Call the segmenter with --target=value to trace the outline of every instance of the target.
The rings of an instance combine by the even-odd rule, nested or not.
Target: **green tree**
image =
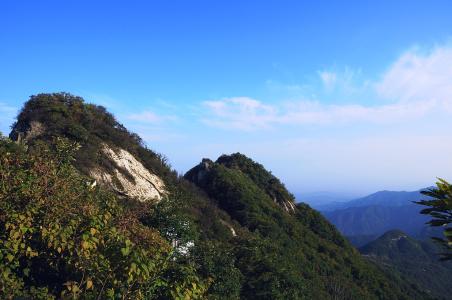
[[[157,299],[194,299],[203,297],[208,286],[198,278],[194,269],[189,265],[174,265],[172,248],[156,229],[142,224],[127,208],[120,205],[115,195],[91,184],[91,180],[79,174],[70,163],[73,159],[72,149],[77,149],[77,145],[65,139],[60,138],[55,140],[54,148],[42,144],[32,153],[27,152],[24,148],[4,139],[0,139],[0,299],[77,299]]]
[[[445,252],[441,254],[443,260],[452,260],[452,226],[451,228],[452,220],[452,185],[443,179],[439,179],[436,184],[436,188],[432,188],[422,192],[423,195],[430,197],[430,199],[426,199],[415,203],[417,203],[429,207],[422,210],[421,214],[431,215],[432,219],[427,223],[435,227],[441,226],[444,227],[444,238],[433,238],[445,248]]]

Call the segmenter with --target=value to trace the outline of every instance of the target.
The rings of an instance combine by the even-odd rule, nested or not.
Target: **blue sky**
[[[223,153],[243,152],[272,170],[296,194],[327,191],[358,195],[382,189],[411,190],[431,185],[437,176],[452,180],[452,22],[450,1],[46,1],[5,1],[0,2],[0,131],[7,133],[16,113],[29,96],[37,93],[65,91],[84,97],[86,101],[104,105],[125,125],[142,136],[151,148],[166,155],[176,170],[184,172],[205,157],[215,158]]]

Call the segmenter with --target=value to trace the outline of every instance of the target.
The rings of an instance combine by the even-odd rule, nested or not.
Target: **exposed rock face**
[[[229,228],[233,237],[236,237],[237,235],[236,231],[235,230],[232,225],[231,225],[227,222],[221,219],[220,218],[220,222],[224,225]]]
[[[285,199],[278,200],[275,196],[273,199],[275,203],[276,203],[281,206],[281,208],[290,213],[296,212],[295,211],[295,205],[292,201],[288,200],[283,200]]]
[[[19,143],[23,142],[27,142],[44,133],[45,129],[45,127],[41,122],[35,121],[31,121],[29,124],[29,128],[25,131],[23,132],[15,130],[10,134],[11,138]]]
[[[202,181],[205,176],[213,165],[215,165],[213,161],[207,158],[203,158],[201,163],[199,164],[190,171],[185,175],[189,180],[195,183],[203,182]]]
[[[143,201],[160,201],[167,192],[163,180],[151,172],[129,152],[120,148],[114,150],[104,143],[102,150],[102,154],[117,168],[107,171],[101,167],[96,167],[90,170],[87,175],[93,178],[98,183],[113,190],[119,194],[129,198],[134,198]],[[38,121],[32,120],[23,129],[14,129],[9,136],[18,143],[28,143],[46,133],[46,126],[42,123]]]
[[[146,201],[151,200],[160,201],[166,193],[164,181],[144,167],[136,158],[127,151],[123,149],[114,150],[105,144],[101,152],[118,167],[112,173],[99,169],[90,170],[90,176],[97,180],[99,183],[111,188],[118,193],[130,198],[135,198],[141,201]],[[127,172],[127,176],[123,174]]]

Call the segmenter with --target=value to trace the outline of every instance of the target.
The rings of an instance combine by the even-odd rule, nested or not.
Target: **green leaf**
[[[6,257],[9,262],[11,262],[14,258],[14,256],[10,254],[6,254],[8,255]]]
[[[121,252],[123,256],[127,256],[128,255],[130,251],[129,252],[129,248],[128,248],[124,247],[126,248],[121,248]]]

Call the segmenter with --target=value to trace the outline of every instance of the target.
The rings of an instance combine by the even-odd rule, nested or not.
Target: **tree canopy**
[[[428,222],[431,226],[438,227],[440,226],[444,228],[443,232],[444,238],[433,237],[433,239],[443,246],[444,252],[440,254],[443,260],[452,260],[452,189],[452,185],[441,178],[436,184],[436,188],[431,188],[421,193],[431,198],[429,199],[420,201],[416,203],[429,207],[421,211],[422,214],[430,215],[433,218]]]

